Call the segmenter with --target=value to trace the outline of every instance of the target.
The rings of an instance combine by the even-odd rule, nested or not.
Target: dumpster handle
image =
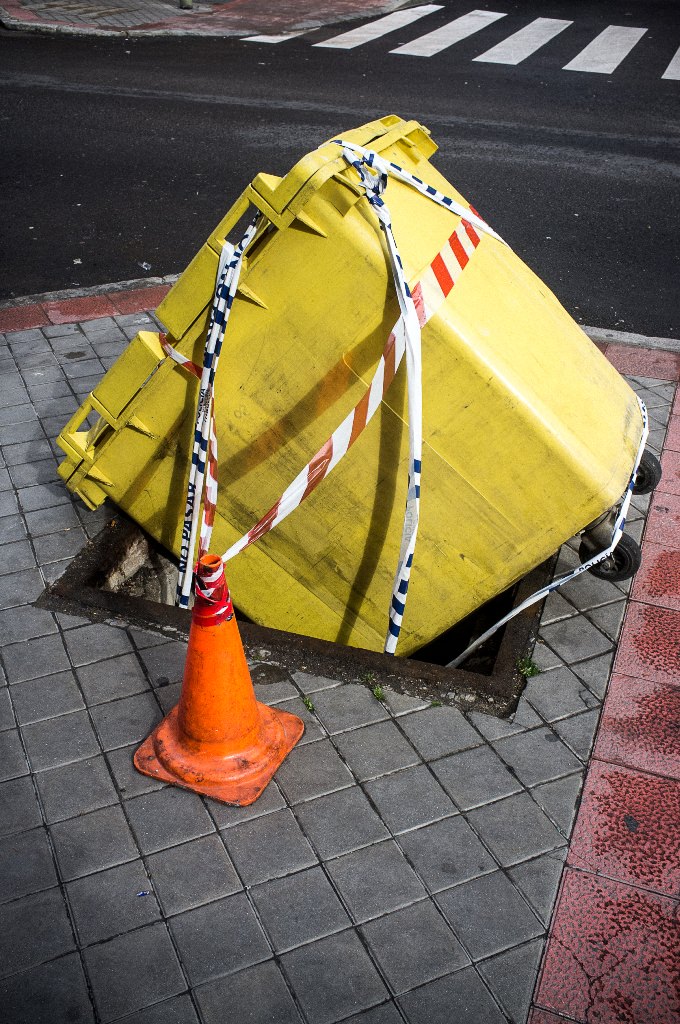
[[[571,572],[559,577],[529,597],[486,631],[453,660],[447,663],[446,667],[456,668],[500,628],[517,615],[590,568],[608,558],[615,549],[623,534],[628,510],[632,497],[636,476],[645,447],[649,431],[647,410],[641,398],[636,395],[642,416],[643,428],[641,438],[627,489],[613,528],[611,542],[607,549],[598,553],[586,561],[580,564]]]

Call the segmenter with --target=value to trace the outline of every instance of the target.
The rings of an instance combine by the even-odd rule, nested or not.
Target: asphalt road
[[[586,324],[671,338],[679,335],[680,251],[677,241],[680,224],[680,81],[661,79],[680,42],[676,3],[509,3],[497,0],[492,9],[506,15],[479,33],[427,58],[389,52],[426,32],[421,22],[348,51],[312,45],[348,29],[329,28],[275,45],[233,39],[101,40],[0,34],[0,208],[2,244],[0,298],[179,272],[255,172],[285,173],[301,155],[336,133],[392,111],[424,122],[439,144],[436,164],[550,286],[572,314]],[[647,28],[645,34],[612,74],[562,70],[601,31],[611,24]],[[538,17],[572,20],[574,24],[518,65],[476,62],[472,59]],[[473,8],[457,0],[428,15],[428,31]]]

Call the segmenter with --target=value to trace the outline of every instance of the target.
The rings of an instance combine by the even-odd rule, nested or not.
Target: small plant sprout
[[[376,677],[374,671],[366,671],[360,678],[361,682],[369,686],[373,685]]]
[[[385,698],[384,688],[379,684],[377,684],[372,688],[372,692],[374,696],[378,701],[383,702]]]
[[[308,711],[313,712],[315,711],[314,705],[309,696],[303,695],[302,697],[302,701]]]
[[[517,659],[516,665],[518,672],[527,679],[540,674],[541,670],[537,664],[533,660],[530,656],[525,656]]]
[[[430,707],[440,707],[442,706],[442,702],[438,700],[433,700],[430,705]]]

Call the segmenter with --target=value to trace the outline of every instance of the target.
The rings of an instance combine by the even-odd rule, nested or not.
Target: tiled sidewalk
[[[185,646],[117,623],[104,625],[32,608],[32,603],[111,513],[85,511],[56,479],[54,436],[125,344],[150,319],[142,312],[119,312],[70,324],[77,307],[41,309],[45,324],[0,336],[0,489],[2,676],[0,703],[0,1004],[12,1024],[125,1020],[131,1024],[296,1023],[525,1024],[625,604],[627,589],[584,575],[548,601],[534,658],[544,670],[530,681],[512,721],[428,705],[389,692],[382,703],[365,687],[299,673],[257,686],[258,696],[305,718],[306,734],[258,803],[247,809],[230,808],[136,774],[131,752],[177,697]],[[677,880],[669,866],[677,846],[678,736],[668,710],[678,693],[677,637],[680,408],[669,425],[663,489],[652,502],[643,566],[634,589],[585,797],[568,862],[532,1022],[576,1021],[668,1023],[676,1018],[666,982],[673,968],[669,908],[677,905]],[[631,380],[650,407],[652,448],[661,449],[675,387],[677,358],[664,352],[646,355],[658,378]],[[629,532],[642,534],[648,500],[636,497]],[[641,373],[639,350],[611,351],[612,358]],[[655,1001],[643,1013],[640,993],[651,976]],[[607,972],[591,969],[583,950],[594,960],[605,950]],[[10,330],[9,312],[0,310],[0,327]],[[647,971],[650,951],[656,958],[656,973]],[[127,294],[128,308],[145,300]]]

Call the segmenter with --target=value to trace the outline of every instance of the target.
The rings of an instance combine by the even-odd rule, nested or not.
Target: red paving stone
[[[562,1013],[584,1024],[678,1024],[680,1009],[680,927],[677,920],[677,901],[618,882],[566,868],[552,929],[552,934],[540,978],[536,1000],[540,1007]]]
[[[677,548],[680,532],[680,496],[657,489],[654,494],[650,504],[645,533],[645,543],[649,541],[671,548]]]
[[[558,1016],[538,1008],[534,1008],[526,1024],[559,1024],[560,1021],[569,1020],[563,1016]]]
[[[568,855],[569,865],[650,889],[660,894],[675,897],[680,891],[680,782],[597,761],[592,761]]]
[[[680,610],[680,549],[672,549],[647,541],[644,545],[641,567],[635,576],[631,592],[632,599],[640,602],[657,605],[671,609]],[[680,545],[680,534],[676,542]]]
[[[653,378],[675,381],[680,380],[680,354],[661,350],[652,350],[617,344],[608,343],[605,353],[607,358],[622,374],[635,374]]]
[[[671,683],[637,679],[615,674],[610,680],[606,704],[601,719],[593,757],[680,780],[680,687]]]
[[[676,495],[680,495],[680,453],[673,451],[665,450],[661,456],[663,489],[664,493],[671,493]]]
[[[631,601],[628,606],[613,671],[633,677],[680,684],[680,612]]]
[[[673,415],[670,419],[668,426],[665,442],[665,448],[676,452],[680,452],[680,415]]]
[[[165,297],[170,289],[170,285],[164,285],[126,291],[108,293],[106,297],[116,308],[118,313],[127,314],[155,309]]]
[[[50,321],[43,307],[38,304],[0,309],[0,333],[31,329],[49,325]]]
[[[117,310],[105,295],[94,295],[67,300],[61,300],[44,303],[44,307],[52,324],[63,324],[78,321],[83,321],[116,315]]]

